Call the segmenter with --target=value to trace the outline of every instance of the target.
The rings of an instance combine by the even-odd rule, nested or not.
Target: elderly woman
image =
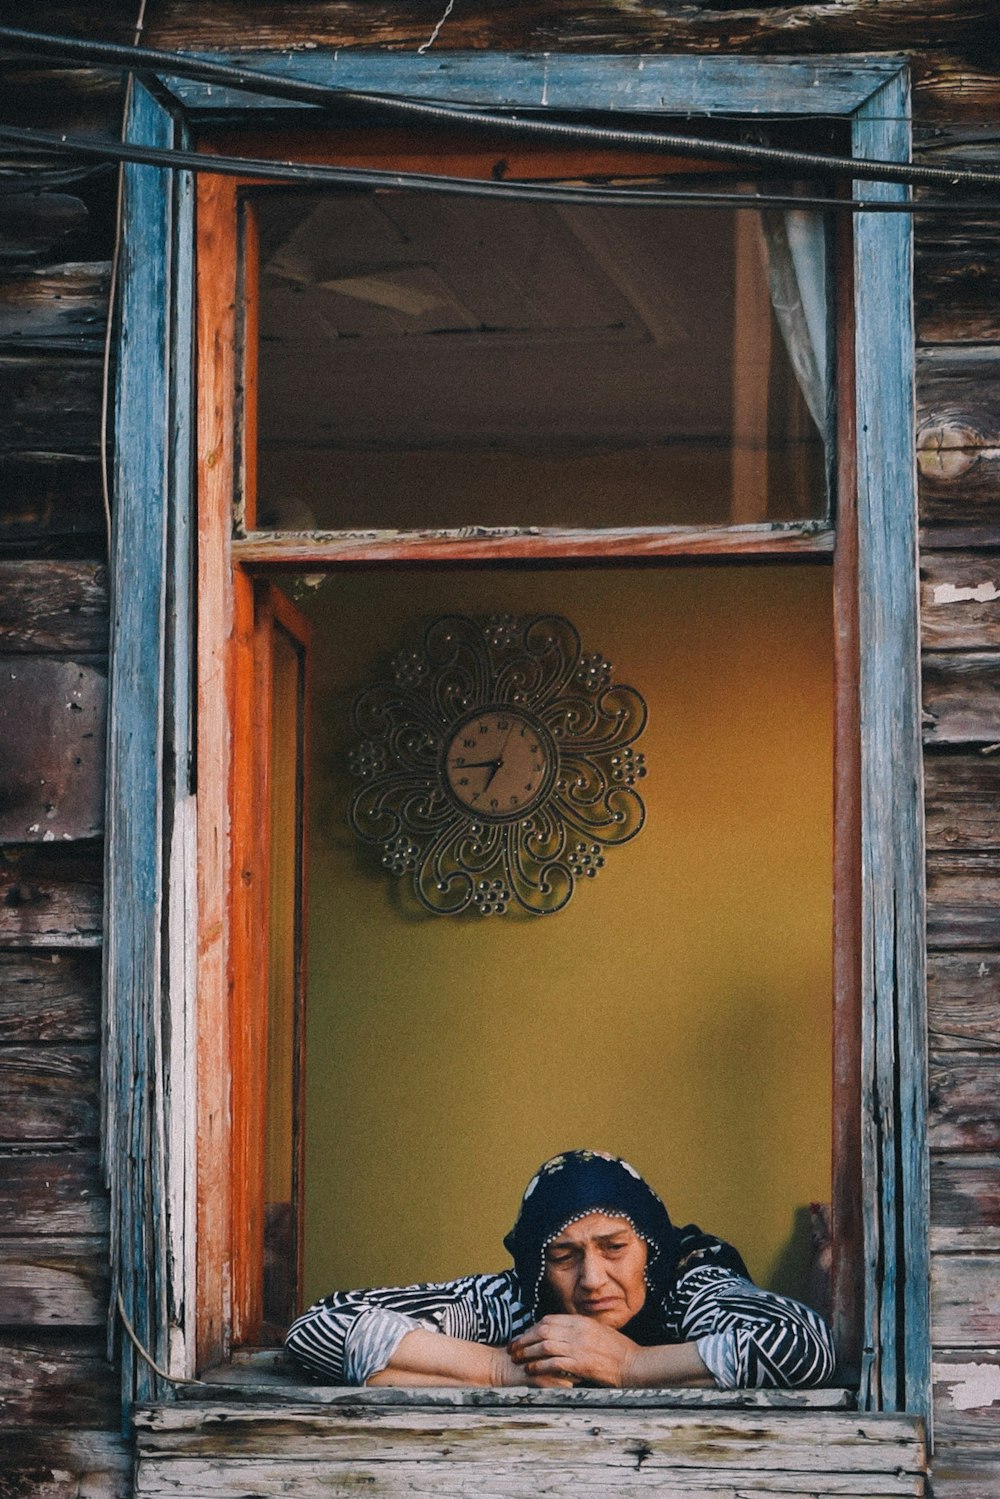
[[[692,1225],[676,1229],[659,1197],[627,1162],[600,1152],[571,1151],[548,1160],[527,1186],[515,1225],[504,1241],[515,1263],[512,1270],[411,1287],[335,1292],[309,1309],[290,1327],[285,1346],[306,1368],[333,1383],[410,1386],[596,1386],[627,1387],[709,1384],[722,1388],[819,1385],[830,1379],[835,1364],[831,1337],[823,1320],[805,1305],[754,1286],[736,1249]]]

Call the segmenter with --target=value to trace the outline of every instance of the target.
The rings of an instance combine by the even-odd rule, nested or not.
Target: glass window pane
[[[405,528],[709,525],[824,517],[827,510],[824,448],[827,396],[825,231],[820,217],[806,213],[628,207],[578,207],[398,193],[267,193],[254,200],[260,235],[258,526],[280,530]]]

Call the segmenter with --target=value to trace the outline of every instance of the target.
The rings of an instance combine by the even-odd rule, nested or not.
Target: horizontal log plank
[[[290,1493],[337,1499],[360,1492],[384,1499],[575,1499],[575,1495],[603,1499],[612,1491],[617,1499],[646,1499],[652,1495],[670,1495],[682,1499],[765,1499],[778,1493],[786,1499],[822,1499],[850,1495],[873,1499],[891,1495],[921,1496],[927,1491],[923,1476],[893,1473],[865,1475],[830,1473],[818,1464],[811,1475],[777,1473],[759,1469],[702,1469],[693,1480],[691,1473],[644,1469],[606,1471],[594,1466],[587,1471],[570,1465],[545,1467],[533,1474],[529,1464],[515,1465],[500,1451],[487,1462],[413,1463],[328,1465],[325,1460],[283,1461],[253,1459],[214,1461],[210,1459],[141,1459],[136,1468],[135,1496],[171,1496],[175,1499],[209,1499],[213,1496],[252,1495],[254,1499],[285,1499]]]
[[[980,123],[956,119],[950,122],[914,122],[912,137],[912,152],[914,160],[923,164],[932,165],[944,160],[972,167],[979,165],[987,166],[995,160],[995,123]]]
[[[988,949],[1000,947],[1000,852],[993,850],[948,851],[930,850],[926,860],[927,892],[927,930],[929,947],[933,950],[964,948]]]
[[[17,1337],[10,1335],[0,1337],[0,1433],[21,1427],[35,1428],[54,1427],[59,1435],[69,1428],[103,1428],[114,1432],[120,1424],[120,1397],[117,1374],[105,1357],[103,1335],[89,1334],[74,1338],[64,1332],[55,1339]]]
[[[938,551],[951,549],[967,551],[976,549],[993,553],[1000,547],[1000,525],[992,524],[958,524],[954,526],[921,526],[919,534],[921,548],[931,551]]]
[[[0,1147],[0,1235],[105,1235],[108,1229],[108,1199],[102,1182],[97,1149],[91,1146],[65,1147],[59,1150]]]
[[[101,364],[100,357],[25,355],[0,355],[0,452],[21,452],[49,447],[61,452],[96,453],[99,444],[101,391]]]
[[[953,1054],[931,1058],[928,1069],[929,1095],[928,1131],[931,1148],[937,1150],[1000,1151],[1000,1050],[985,1057],[970,1058]]]
[[[1000,424],[997,400],[1000,389],[1000,354],[993,344],[952,344],[920,348],[917,360],[917,450],[920,520],[925,527],[972,526],[996,526],[996,496],[1000,473]]]
[[[591,49],[658,50],[765,48],[770,43],[779,51],[919,49],[988,35],[981,11],[962,0],[898,0],[889,13],[858,0],[846,0],[832,10],[823,4],[806,4],[792,15],[760,6],[729,10],[697,0],[677,15],[648,0],[611,8],[594,0],[582,5],[568,0],[529,0],[512,8],[477,1],[454,10],[436,48],[445,54],[450,48],[565,49],[587,43]],[[438,15],[430,5],[415,12],[412,6],[364,0],[359,5],[342,0],[300,0],[283,6],[273,2],[254,7],[253,45],[260,48],[327,45],[412,48],[428,39],[427,20],[433,25]],[[217,0],[207,13],[195,0],[176,0],[149,20],[150,43],[166,47],[226,48],[246,32],[246,16],[236,0]]]
[[[3,1475],[3,1499],[131,1499],[133,1462],[128,1443],[115,1432],[66,1432],[61,1427],[0,1434],[0,1471]]]
[[[1000,944],[1000,925],[995,911],[967,906],[949,906],[942,902],[928,915],[927,938],[929,951],[937,952],[975,950]]]
[[[11,55],[4,64],[4,90],[12,118],[23,124],[66,131],[119,133],[121,121],[121,96],[119,76],[108,68],[70,67],[26,54]],[[97,13],[87,14],[87,37],[132,43],[135,27],[124,20],[112,30],[100,22]],[[58,25],[47,2],[45,13],[45,30],[73,35],[82,35],[79,5],[63,5],[64,26]],[[109,196],[114,190],[114,176],[104,174],[82,180],[75,189],[82,197],[92,196],[96,184]],[[10,20],[10,6],[4,1],[4,24],[21,25],[28,29],[38,29],[38,15],[20,22]],[[58,165],[65,166],[65,157]]]
[[[109,1273],[109,1249],[107,1235],[57,1236],[49,1234],[0,1239],[0,1325],[24,1327],[104,1327],[107,1316]]]
[[[925,650],[974,650],[1000,646],[1000,556],[969,554],[961,552],[933,553],[924,552],[920,559],[921,639]]]
[[[971,1358],[968,1351],[935,1349],[933,1367],[933,1390],[936,1440],[982,1442],[995,1437],[1000,1421],[1000,1353],[995,1349],[978,1351]],[[997,1476],[1000,1481],[1000,1461]]]
[[[928,957],[927,967],[929,1036],[932,1049],[938,1052],[959,1051],[1000,1051],[1000,952],[932,952]]]
[[[924,446],[923,434],[938,425],[966,431],[968,447],[993,448],[1000,419],[997,398],[1000,387],[1000,351],[990,342],[979,344],[955,343],[941,346],[925,345],[917,349],[916,376],[916,405],[918,424],[918,447]]]
[[[933,1154],[930,1168],[931,1190],[930,1239],[932,1250],[940,1252],[1000,1250],[1000,1159],[996,1154],[976,1155],[947,1155]]]
[[[98,1070],[98,1048],[94,1045],[11,1047],[0,1048],[0,1140],[10,1142],[31,1142],[96,1139],[99,1127]]]
[[[84,1041],[97,1039],[100,1019],[100,955],[95,952],[69,953],[0,953],[0,1043],[47,1041]]]
[[[995,902],[1000,889],[1000,850],[993,848],[932,850],[927,851],[927,880],[929,901],[949,906],[964,906],[974,908],[984,908]]]
[[[926,838],[928,849],[987,849],[1000,847],[1000,754],[940,754],[928,753],[924,760]]]
[[[40,544],[58,545],[72,542],[78,546],[89,540],[95,555],[101,555],[105,549],[105,523],[102,506],[98,458],[83,455],[37,452],[22,454],[0,454],[0,493],[4,497],[0,512],[0,541],[5,547],[37,550]]]
[[[988,1255],[974,1256],[939,1254],[932,1256],[932,1338],[935,1346],[959,1349],[983,1349],[1000,1347],[1000,1256]]]
[[[0,195],[0,267],[28,264],[43,257],[67,252],[73,244],[81,241],[89,226],[90,216],[87,206],[79,196],[69,192],[58,193]]]
[[[915,218],[915,250],[914,287],[917,338],[925,342],[940,342],[1000,340],[1000,270],[995,253],[995,224],[985,213],[982,217],[929,214]],[[953,150],[947,157],[975,170],[977,162]],[[927,165],[936,165],[936,152],[926,155]]]
[[[915,219],[915,292],[918,338],[936,342],[996,340],[1000,335],[997,307],[1000,296],[1000,269],[993,253],[994,229],[988,216],[917,215]],[[996,150],[995,125],[980,125],[957,121],[957,110],[955,123],[918,124],[914,130],[913,155],[918,164],[934,166],[946,162],[973,169],[994,163]],[[922,189],[917,192],[918,201],[925,192],[933,190]]]
[[[964,251],[944,249],[917,261],[915,327],[917,337],[923,344],[983,341],[1000,338],[1000,315],[997,310],[997,300],[1000,296],[1000,273],[984,256],[985,246],[972,240]],[[933,219],[946,217],[936,212]]]
[[[325,1459],[328,1463],[375,1464],[382,1473],[399,1463],[435,1463],[444,1481],[450,1465],[478,1462],[485,1472],[501,1451],[511,1464],[539,1474],[553,1467],[606,1473],[641,1470],[664,1479],[678,1469],[696,1483],[706,1470],[747,1469],[802,1475],[815,1472],[817,1447],[822,1447],[827,1471],[846,1474],[921,1473],[924,1457],[918,1422],[909,1417],[830,1412],[707,1411],[523,1410],[508,1408],[454,1410],[384,1407],[358,1412],[357,1407],[319,1410],[313,1406],[220,1406],[187,1404],[143,1408],[136,1416],[138,1453],[179,1457]]]
[[[105,797],[105,751],[108,678],[106,667],[35,656],[0,656],[0,844],[65,842],[98,837],[103,830]]]
[[[85,949],[99,947],[101,938],[103,886],[100,855],[81,855],[79,850],[64,846],[57,848],[38,848],[8,853],[0,862],[0,948]]]
[[[960,654],[931,653],[924,658],[922,665],[923,704],[924,712],[923,735],[925,744],[976,744],[991,745],[1000,741],[1000,654],[993,652],[971,652]]]
[[[933,1467],[933,1492],[936,1499],[1000,1499],[1000,1464],[997,1460],[995,1440],[976,1444],[963,1437],[960,1441],[943,1440],[936,1445]]]
[[[918,506],[921,525],[921,545],[928,549],[948,547],[997,547],[1000,536],[995,498],[1000,490],[1000,448],[983,449],[964,428],[932,423],[919,434],[918,461]]]
[[[983,66],[968,57],[957,36],[943,43],[947,49],[913,57],[913,117],[923,121],[995,121],[1000,93],[1000,77],[992,61],[982,54]]]
[[[107,262],[75,262],[0,278],[0,348],[100,352],[103,348],[107,315],[109,267]]]
[[[16,652],[94,655],[107,652],[108,644],[108,581],[106,565],[94,561],[0,560],[0,656]]]

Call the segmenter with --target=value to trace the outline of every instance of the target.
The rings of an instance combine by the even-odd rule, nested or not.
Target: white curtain
[[[805,400],[819,432],[826,435],[828,403],[828,346],[827,235],[823,215],[815,210],[793,209],[784,211],[765,210],[761,215],[770,295],[781,334]]]

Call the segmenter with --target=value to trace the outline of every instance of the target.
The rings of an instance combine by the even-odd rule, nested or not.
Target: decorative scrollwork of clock
[[[401,651],[393,660],[393,680],[364,688],[353,701],[352,726],[358,740],[350,754],[351,770],[363,782],[350,801],[348,821],[359,838],[379,851],[384,869],[410,882],[421,905],[432,914],[500,914],[515,909],[549,915],[565,907],[579,881],[593,878],[604,864],[604,850],[636,837],[646,814],[635,784],[646,774],[645,757],[632,748],[648,721],[646,703],[635,689],[612,682],[612,665],[599,653],[584,655],[576,628],[563,616],[471,618],[457,615],[438,618],[427,628],[420,648]]]

